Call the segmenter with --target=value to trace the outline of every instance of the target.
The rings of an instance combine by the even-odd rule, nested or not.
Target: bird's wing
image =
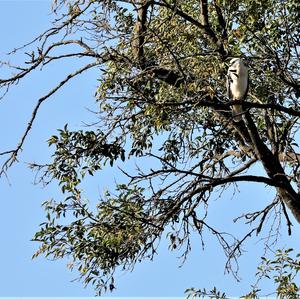
[[[247,74],[247,85],[246,90],[244,96],[244,101],[246,98],[248,93],[249,87],[249,77]]]
[[[226,89],[227,87],[227,95],[231,100],[232,96],[231,89],[230,87],[231,79],[229,74],[227,74]]]

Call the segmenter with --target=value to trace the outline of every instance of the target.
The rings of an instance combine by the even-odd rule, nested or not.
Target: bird
[[[245,64],[242,59],[238,58],[234,58],[229,62],[229,66],[227,74],[227,94],[230,99],[235,100],[244,100],[247,95],[249,87],[249,83],[248,68]],[[242,105],[232,105],[232,111],[233,121],[237,122],[241,121],[243,113]]]

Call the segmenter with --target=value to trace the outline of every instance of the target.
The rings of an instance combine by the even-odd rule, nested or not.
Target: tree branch
[[[147,10],[150,4],[148,0],[141,0],[139,4],[138,2],[137,13],[137,19],[133,30],[132,47],[134,59],[136,60],[142,70],[143,68],[144,70],[146,61],[144,55],[144,47],[146,28],[147,14]]]
[[[6,79],[0,79],[0,86],[4,86],[13,84],[18,81],[25,76],[45,62],[45,60],[51,51],[56,48],[61,46],[73,44],[76,44],[84,48],[87,52],[88,53],[93,55],[93,57],[97,57],[98,55],[86,44],[80,40],[65,40],[58,42],[54,43],[47,48],[43,53],[39,47],[38,50],[38,56],[36,57],[34,52],[30,54],[28,54],[32,60],[27,63],[31,64],[31,66],[27,68],[22,68],[20,72],[16,74],[16,75]],[[64,56],[58,56],[60,58]]]
[[[207,23],[207,25],[203,25],[203,24],[184,12],[180,9],[179,9],[177,5],[172,5],[165,1],[161,2],[157,1],[153,1],[153,4],[160,6],[165,7],[171,10],[176,14],[184,19],[197,27],[201,31],[203,35],[207,37],[211,44],[216,45],[216,50],[222,57],[226,57],[227,53],[224,48],[222,44],[220,44],[218,39],[215,33],[210,27]],[[205,9],[204,12],[205,14]]]
[[[36,117],[42,103],[55,93],[64,85],[71,79],[82,73],[87,70],[96,66],[100,63],[99,62],[95,62],[84,66],[73,73],[70,74],[58,84],[49,92],[44,96],[39,99],[38,102],[33,111],[31,117],[23,134],[16,148],[13,150],[0,153],[0,155],[6,154],[9,153],[10,157],[5,161],[1,168],[0,172],[0,176],[5,173],[8,168],[15,162],[17,161],[17,157],[20,151],[21,151],[26,138],[32,127],[34,121]]]
[[[205,27],[205,26],[209,26],[208,11],[208,1],[206,0],[200,0],[200,20],[201,24]]]

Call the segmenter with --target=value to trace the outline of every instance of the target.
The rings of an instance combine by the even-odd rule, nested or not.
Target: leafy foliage
[[[226,297],[225,293],[222,293],[219,291],[214,287],[211,291],[208,291],[204,288],[203,290],[199,289],[191,288],[186,290],[187,298],[207,298],[222,299],[226,299],[229,297]]]
[[[88,211],[88,203],[83,203],[77,196],[70,196],[62,202],[57,202],[53,200],[47,201],[43,204],[47,215],[47,222],[41,224],[40,231],[36,233],[33,240],[41,242],[43,244],[34,255],[33,258],[43,253],[46,257],[50,256],[55,259],[61,258],[68,255],[71,259],[67,265],[72,269],[76,267],[85,283],[92,283],[99,292],[100,296],[101,290],[114,289],[114,283],[113,274],[117,266],[122,266],[123,269],[129,269],[147,252],[149,248],[154,246],[155,236],[159,230],[154,224],[146,220],[151,218],[150,212],[145,205],[141,189],[131,189],[124,185],[119,185],[117,190],[118,194],[114,196],[107,192],[105,198],[97,205],[97,209],[95,213]],[[61,218],[69,219],[68,224]],[[69,221],[72,217],[75,221]]]
[[[276,292],[269,294],[273,296],[276,294],[276,298],[289,298],[294,299],[299,298],[299,288],[296,284],[296,277],[300,269],[300,259],[299,261],[300,254],[297,254],[295,258],[291,256],[293,249],[288,249],[284,250],[277,250],[275,253],[275,257],[271,260],[264,257],[261,258],[261,264],[257,267],[258,271],[256,275],[258,279],[251,292],[239,298],[246,299],[258,299],[261,291],[258,287],[258,283],[261,283],[262,280],[268,279],[273,281],[276,286]],[[223,294],[215,288],[212,290],[207,292],[204,288],[203,290],[199,289],[191,288],[186,290],[187,298],[208,298],[223,299],[227,298],[224,292]]]
[[[52,178],[56,178],[62,186],[62,193],[66,190],[73,192],[74,187],[78,185],[87,172],[91,175],[93,175],[95,171],[101,169],[102,161],[104,165],[108,160],[111,166],[113,166],[114,161],[119,158],[123,161],[125,160],[124,151],[117,139],[111,143],[107,143],[103,132],[85,131],[87,132],[80,131],[70,132],[66,125],[64,130],[59,130],[60,136],[53,136],[48,140],[49,145],[55,145],[56,147],[53,163],[48,167],[48,171]]]
[[[165,233],[170,238],[170,249],[182,249],[184,260],[191,249],[190,234],[195,231],[201,236],[208,233],[216,237],[222,247],[227,258],[226,269],[237,276],[237,270],[234,266],[242,252],[241,247],[253,233],[261,234],[267,218],[276,216],[279,224],[284,216],[290,235],[292,224],[289,212],[300,223],[299,172],[299,158],[297,140],[300,113],[298,99],[300,95],[299,74],[299,1],[293,0],[242,1],[222,0],[157,0],[124,1],[112,0],[55,0],[52,5],[55,16],[54,26],[23,48],[16,49],[14,53],[37,44],[37,49],[31,53],[25,52],[30,59],[16,68],[17,73],[6,79],[0,79],[0,85],[5,91],[35,70],[68,58],[82,58],[86,64],[70,74],[39,100],[21,139],[15,149],[0,154],[8,157],[0,172],[2,176],[15,161],[34,123],[41,105],[73,78],[93,68],[99,69],[99,84],[96,91],[98,123],[89,126],[89,130],[70,131],[67,126],[49,139],[49,145],[55,147],[51,163],[44,165],[31,164],[34,169],[43,170],[41,181],[55,180],[61,186],[62,200],[49,200],[44,203],[47,219],[33,238],[42,244],[35,256],[42,254],[56,258],[71,257],[70,268],[76,266],[86,284],[93,283],[97,292],[114,288],[113,274],[118,269],[131,269],[137,261],[153,257],[159,240]],[[211,195],[220,195],[229,185],[234,186],[241,182],[263,183],[275,189],[276,197],[261,210],[244,214],[236,219],[251,225],[249,231],[240,238],[218,230],[210,223],[209,210]],[[245,112],[241,122],[233,122],[231,110],[233,103],[227,98],[224,84],[229,59],[239,56],[249,63],[251,86],[247,100],[241,103]],[[128,177],[124,185],[120,182],[100,199],[96,207],[90,205],[82,189],[83,179],[117,163],[122,166],[121,172]],[[288,294],[298,290],[287,275],[275,278],[280,287],[277,292]],[[126,168],[130,159],[139,164],[133,174]],[[257,175],[254,164],[260,166],[264,173]],[[214,290],[209,295],[223,297]]]

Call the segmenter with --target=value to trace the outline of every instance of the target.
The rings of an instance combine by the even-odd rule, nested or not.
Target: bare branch
[[[10,85],[15,83],[45,62],[45,60],[48,56],[51,50],[65,45],[76,44],[84,48],[87,52],[89,54],[95,57],[99,56],[86,44],[80,40],[64,40],[66,41],[62,41],[54,43],[47,48],[43,53],[42,50],[38,48],[38,57],[35,57],[35,53],[30,54],[31,60],[29,63],[32,65],[30,67],[21,69],[21,72],[20,72],[13,76],[9,78],[5,79],[0,79],[0,86]]]
[[[42,103],[50,97],[56,92],[71,79],[82,73],[87,70],[96,66],[99,65],[99,62],[95,62],[84,66],[73,73],[70,74],[50,91],[44,96],[40,98],[32,113],[32,115],[22,136],[16,148],[13,150],[0,153],[0,155],[9,154],[7,153],[11,154],[9,158],[5,161],[1,168],[0,174],[0,178],[1,176],[13,163],[17,161],[17,157],[19,153],[22,149],[24,143],[36,117]]]
[[[281,203],[283,210],[284,215],[286,220],[288,231],[288,235],[291,235],[292,231],[292,226],[293,226],[292,222],[291,222],[286,209],[284,202],[281,202]]]

